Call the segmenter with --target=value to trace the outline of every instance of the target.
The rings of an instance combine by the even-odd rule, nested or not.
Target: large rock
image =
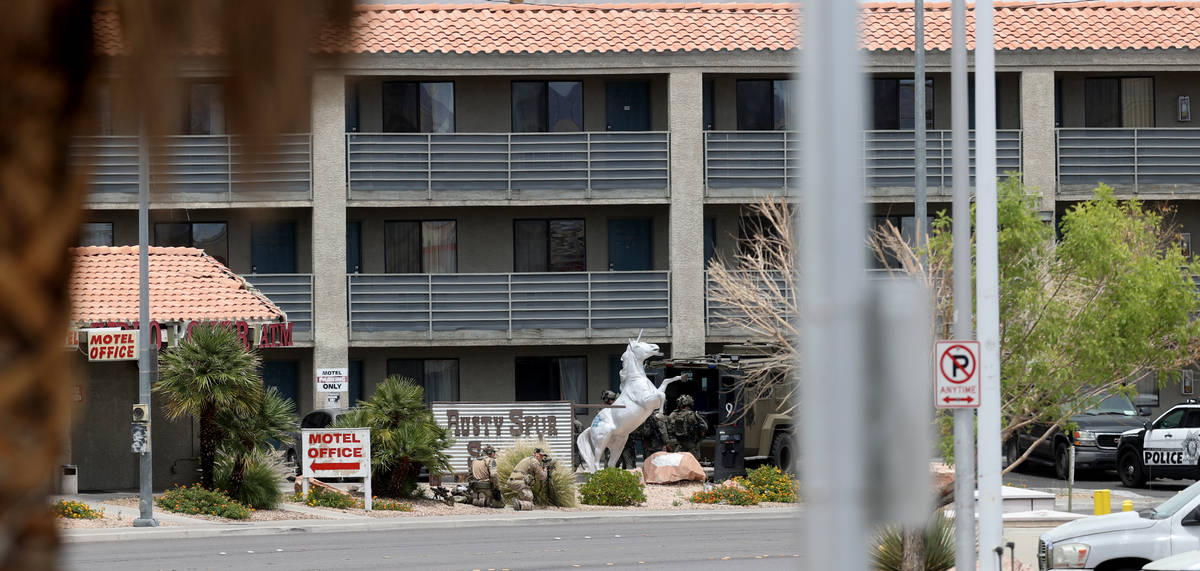
[[[659,484],[686,481],[704,481],[706,477],[703,468],[692,454],[685,452],[676,453],[662,452],[656,452],[646,459],[642,467],[645,484]]]

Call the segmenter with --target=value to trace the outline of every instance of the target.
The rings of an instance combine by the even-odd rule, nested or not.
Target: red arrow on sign
[[[969,403],[973,402],[973,398],[969,396],[964,398],[952,398],[948,397],[944,397],[943,401],[947,403],[954,402],[965,402]]]
[[[360,468],[360,463],[356,462],[342,463],[335,463],[332,462],[328,463],[314,463],[310,466],[312,470],[356,470]]]

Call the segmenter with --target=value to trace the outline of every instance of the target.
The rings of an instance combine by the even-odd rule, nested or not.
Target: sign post
[[[962,408],[978,408],[980,404],[980,379],[978,362],[979,348],[979,341],[965,341],[948,340],[937,342],[935,350],[936,367],[934,400],[936,407],[945,409]]]
[[[371,461],[370,428],[327,428],[325,429],[302,429],[301,440],[302,452],[302,493],[307,496],[309,489],[309,478],[362,478],[364,482],[364,507],[369,512],[372,508]]]

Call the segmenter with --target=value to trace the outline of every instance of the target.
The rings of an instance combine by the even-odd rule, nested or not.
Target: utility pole
[[[976,169],[976,237],[977,245],[976,292],[980,379],[980,406],[978,416],[979,531],[980,571],[1000,571],[1000,557],[992,557],[994,551],[1003,549],[1003,531],[1001,515],[1001,494],[1002,476],[1000,432],[1000,374],[997,197],[996,180],[994,37],[993,0],[977,0],[975,5]]]
[[[149,406],[151,399],[149,280],[149,256],[148,251],[149,233],[148,210],[149,178],[149,147],[144,121],[139,136],[139,212],[138,217],[139,239],[139,309],[138,402]],[[145,451],[139,454],[139,489],[140,493],[139,516],[132,524],[136,527],[156,527],[160,523],[153,518],[152,488],[152,440],[149,428],[152,424],[149,414],[145,420],[147,424]]]
[[[951,137],[952,184],[953,292],[954,305],[953,322],[953,338],[963,340],[975,339],[972,324],[972,292],[971,269],[969,171],[969,116],[965,11],[965,0],[952,0],[951,107],[952,130]],[[974,437],[975,411],[969,408],[953,409],[955,473],[956,568],[975,569],[975,503],[974,498],[975,454]]]
[[[914,30],[915,34],[914,57],[915,72],[914,77],[914,133],[915,155],[915,210],[916,248],[924,247],[927,228],[927,186],[926,95],[925,85],[926,81],[924,22],[924,0],[914,0]]]

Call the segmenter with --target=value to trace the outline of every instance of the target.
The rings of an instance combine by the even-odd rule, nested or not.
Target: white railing
[[[1173,191],[1190,186],[1192,191],[1200,190],[1200,129],[1155,128],[1135,129],[1105,128],[1056,128],[1057,164],[1057,177],[1060,192],[1089,192],[1101,183],[1138,193]]]
[[[580,132],[576,133],[458,133],[436,134],[402,133],[351,133],[346,135],[349,197],[353,199],[429,199],[453,197],[450,193],[472,192],[471,197],[509,199],[554,197],[560,195],[665,197],[669,189],[669,134],[665,132]]]
[[[311,274],[244,274],[243,278],[284,311],[289,322],[293,323],[293,340],[312,341],[313,297],[313,279]]]
[[[705,131],[704,135],[705,181],[707,191],[763,189],[778,190],[796,187],[800,183],[801,134],[793,131]],[[890,188],[913,188],[915,181],[915,148],[913,131],[866,131],[864,135],[864,173],[869,192]],[[933,192],[948,192],[952,185],[951,166],[951,131],[927,131],[927,187]],[[997,134],[997,168],[1000,173],[1021,170],[1021,130],[999,130]],[[974,170],[974,134],[972,130],[970,143],[972,183]]]
[[[225,202],[311,200],[311,138],[309,134],[279,135],[249,155],[243,137],[224,135],[179,135],[156,139],[149,151],[151,200],[163,202]],[[90,189],[89,202],[136,202],[139,182],[139,138],[132,136],[87,136],[74,139],[71,150],[73,165],[87,170]]]
[[[351,336],[384,332],[426,333],[430,338],[439,332],[472,331],[492,331],[510,334],[515,331],[548,329],[585,331],[588,337],[600,330],[669,328],[670,302],[669,273],[664,271],[638,272],[584,272],[473,274],[353,274],[348,276],[350,328]]]

